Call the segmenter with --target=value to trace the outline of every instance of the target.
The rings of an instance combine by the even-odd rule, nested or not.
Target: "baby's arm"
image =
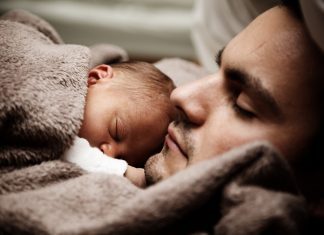
[[[103,153],[96,147],[91,147],[87,140],[83,138],[76,137],[74,141],[72,146],[65,152],[63,156],[63,160],[73,163],[77,165],[86,171],[95,173],[96,172],[114,174],[124,176],[130,180],[134,184],[140,187],[145,187],[146,185],[145,177],[144,173],[144,169],[140,168],[136,168],[128,165],[126,161],[120,159],[116,159],[108,156]]]
[[[144,188],[146,186],[146,182],[145,178],[144,169],[142,168],[136,168],[131,166],[127,166],[127,171],[126,169],[125,177],[129,179],[131,182],[139,187]]]
[[[126,161],[109,157],[103,153],[97,148],[91,147],[87,140],[79,137],[75,137],[73,144],[63,155],[63,160],[74,163],[83,169],[89,172],[96,172],[114,174],[122,176],[124,175],[128,167],[128,165]]]

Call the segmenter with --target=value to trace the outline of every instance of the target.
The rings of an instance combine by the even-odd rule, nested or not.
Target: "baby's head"
[[[148,157],[159,151],[162,147],[169,123],[173,118],[174,112],[174,108],[170,101],[170,94],[174,87],[173,81],[151,64],[144,62],[125,62],[113,65],[100,65],[94,68],[89,72],[88,81],[88,90],[84,114],[84,119],[78,136],[87,139],[92,146],[100,148],[104,153],[110,156],[126,160],[130,165],[139,167],[143,166]]]

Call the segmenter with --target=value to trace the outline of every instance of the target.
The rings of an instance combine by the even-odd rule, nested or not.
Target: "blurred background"
[[[59,33],[66,43],[81,44],[88,46],[99,43],[110,43],[120,46],[126,50],[132,59],[142,59],[150,61],[154,61],[164,57],[171,57],[176,56],[195,61],[196,59],[195,52],[191,41],[190,30],[192,23],[192,13],[194,4],[194,0],[165,0],[161,1],[153,0],[46,0],[0,0],[0,7],[1,14],[10,9],[18,8],[27,10],[40,16],[50,22]]]
[[[123,48],[127,51],[131,59],[143,60],[153,62],[166,57],[179,57],[202,65],[211,72],[216,70],[215,55],[222,47],[254,18],[259,14],[273,5],[277,0],[157,0],[0,0],[0,13],[2,14],[8,10],[18,8],[27,10],[45,19],[52,24],[61,36],[65,43],[78,44],[89,46],[100,43],[107,43],[114,44]]]

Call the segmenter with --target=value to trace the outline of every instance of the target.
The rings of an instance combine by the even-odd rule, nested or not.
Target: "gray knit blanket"
[[[307,215],[303,198],[300,196],[288,165],[278,152],[270,144],[259,142],[245,145],[190,167],[159,183],[144,189],[137,188],[125,178],[106,174],[88,174],[71,163],[62,162],[60,158],[65,149],[69,147],[81,124],[86,92],[86,81],[89,68],[104,61],[108,63],[125,59],[127,55],[123,50],[112,45],[101,45],[90,49],[84,46],[64,44],[57,32],[46,22],[35,15],[22,11],[14,11],[2,16],[0,23],[0,209],[0,234],[172,234],[205,234],[230,235],[279,234],[301,234]]]

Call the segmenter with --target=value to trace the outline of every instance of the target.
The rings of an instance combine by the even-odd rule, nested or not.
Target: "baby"
[[[87,171],[92,172],[102,172],[120,175],[124,175],[134,183],[139,186],[145,186],[145,180],[143,167],[148,157],[159,151],[162,147],[167,128],[173,117],[174,113],[174,109],[170,101],[170,94],[174,87],[173,81],[161,72],[150,63],[142,62],[126,62],[112,65],[100,65],[94,68],[89,72],[88,81],[88,90],[86,100],[83,122],[80,131],[71,148],[66,151],[63,157],[64,160],[75,163]]]

